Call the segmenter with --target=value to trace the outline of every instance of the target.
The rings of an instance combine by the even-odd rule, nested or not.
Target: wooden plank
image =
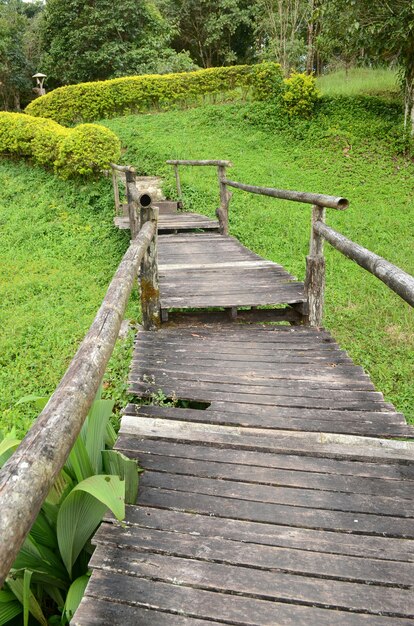
[[[221,448],[246,449],[279,453],[299,452],[304,455],[325,457],[352,458],[356,460],[371,460],[380,459],[382,463],[386,459],[412,461],[414,458],[414,442],[392,441],[363,437],[344,435],[334,435],[326,433],[299,433],[279,430],[274,432],[261,429],[247,429],[214,425],[180,422],[146,417],[126,416],[121,421],[121,434],[126,434],[142,437],[168,439],[183,442],[200,443]]]
[[[212,538],[217,541],[219,538],[241,543],[248,549],[248,544],[261,545],[263,554],[268,553],[266,546],[296,549],[297,560],[301,568],[311,567],[315,568],[319,565],[309,560],[317,553],[335,555],[355,556],[361,559],[366,558],[411,563],[408,569],[398,567],[398,563],[391,563],[393,575],[386,574],[386,578],[394,581],[394,576],[406,576],[405,581],[412,577],[412,564],[414,560],[414,541],[409,539],[400,539],[377,536],[361,535],[292,527],[281,523],[273,524],[222,518],[166,509],[142,506],[138,507],[127,506],[126,524],[128,528],[136,526],[140,528],[158,530],[176,534],[187,534],[194,538],[200,536],[207,542]],[[340,577],[342,560],[329,560],[329,575]],[[248,552],[241,549],[240,556],[246,559],[246,564],[252,565]],[[355,579],[360,561],[356,562],[351,578]],[[302,562],[300,558],[303,551],[310,554]],[[321,576],[326,571],[326,561],[323,569],[318,571]],[[276,552],[278,561],[284,553]],[[323,564],[322,557],[317,560]],[[116,521],[107,517],[112,523]],[[181,554],[188,554],[184,550]]]
[[[211,624],[217,624],[223,622],[201,620],[173,614],[130,605],[125,603],[119,603],[113,600],[107,600],[95,597],[90,597],[86,595],[83,598],[80,605],[71,621],[71,626],[114,626],[118,625],[127,626],[137,626],[137,624],[149,624],[152,626],[165,626],[168,619],[168,626],[211,626]]]
[[[261,570],[277,570],[292,574],[306,575],[353,582],[361,582],[371,584],[386,584],[411,588],[414,563],[384,561],[379,558],[360,558],[355,556],[320,553],[317,546],[313,546],[313,550],[297,550],[249,542],[240,542],[236,537],[231,540],[209,535],[172,532],[165,528],[160,530],[128,526],[124,528],[120,525],[103,524],[95,536],[94,543],[101,545],[109,544],[125,546],[125,552],[136,549],[156,552],[206,561],[213,561]],[[363,542],[360,535],[360,546],[363,551]]]
[[[282,430],[294,432],[322,432],[387,438],[404,437],[413,437],[414,431],[412,427],[387,418],[387,413],[382,417],[373,421],[367,418],[349,419],[346,411],[342,413],[342,419],[331,419],[311,418],[304,415],[295,415],[283,417],[274,417],[270,418],[257,415],[246,414],[216,412],[208,410],[206,413],[189,409],[173,409],[167,413],[162,413],[158,411],[151,412],[144,410],[139,411],[139,416],[166,417],[171,420],[183,421],[193,423],[205,423],[236,427],[269,429],[270,431],[277,430]],[[130,411],[126,411],[125,415],[131,415]],[[186,393],[180,397],[187,398]]]
[[[275,571],[266,571],[220,563],[211,562],[207,555],[200,560],[153,553],[145,551],[125,552],[114,546],[98,549],[92,557],[91,564],[93,568],[151,580],[155,578],[174,585],[179,580],[181,586],[194,587],[217,592],[229,593],[275,601],[289,602],[304,605],[364,612],[370,614],[409,617],[414,615],[414,599],[411,590],[312,577],[306,577]],[[162,537],[159,544],[162,550]]]
[[[404,498],[381,496],[373,494],[366,494],[343,492],[338,489],[334,491],[296,487],[275,486],[224,479],[219,480],[197,476],[146,471],[141,478],[140,484],[141,488],[153,488],[186,493],[199,494],[237,500],[239,504],[243,501],[261,504],[265,503],[310,509],[314,511],[333,512],[346,512],[379,515],[386,517],[391,517],[399,522],[401,518],[414,518],[414,501]],[[354,523],[351,528],[356,528]]]
[[[141,504],[209,515],[213,515],[218,517],[260,522],[273,524],[278,518],[286,525],[324,530],[333,530],[341,532],[414,539],[414,531],[412,519],[378,514],[306,508],[295,506],[222,497],[218,496],[141,486],[140,491],[140,498]]]
[[[300,626],[314,624],[321,626],[332,626],[332,623],[340,623],[344,626],[367,625],[381,626],[390,624],[390,617],[356,614],[344,611],[336,611],[275,602],[270,602],[259,599],[219,593],[139,578],[133,578],[114,572],[107,573],[96,569],[89,583],[89,596],[100,596],[138,606],[143,606],[187,616],[212,619],[244,626],[261,624],[261,626],[290,625]],[[413,624],[414,620],[403,618],[401,624]],[[398,617],[394,621],[398,625]]]
[[[348,480],[352,477],[356,479],[360,477],[379,480],[385,495],[393,490],[393,486],[403,482],[414,480],[414,464],[387,462],[388,459],[371,461],[367,460],[360,462],[351,457],[345,460],[284,453],[275,454],[264,452],[226,448],[225,453],[220,449],[203,445],[184,444],[179,442],[171,441],[144,439],[127,435],[120,435],[116,444],[117,449],[126,451],[133,456],[137,455],[139,450],[152,455],[168,456],[174,458],[222,462],[235,465],[248,466],[261,467],[271,469],[307,472],[327,475],[344,476]]]
[[[140,467],[155,472],[202,477],[207,478],[276,486],[284,486],[342,493],[351,493],[398,498],[412,499],[414,485],[413,481],[382,480],[371,478],[326,474],[319,472],[307,472],[303,470],[282,470],[252,465],[226,464],[227,454],[224,459],[217,455],[217,461],[208,461],[183,458],[176,456],[163,456],[161,451],[157,453],[145,451],[145,441],[142,447],[135,446],[134,450],[127,450],[128,456],[139,460]]]

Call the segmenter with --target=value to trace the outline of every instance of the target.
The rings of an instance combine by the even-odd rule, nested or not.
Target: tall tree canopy
[[[24,38],[29,21],[24,11],[24,5],[21,0],[0,0],[0,96],[2,100],[3,109],[19,109],[22,95],[30,93],[31,87],[31,76],[33,68],[25,52]]]
[[[75,83],[160,70],[161,63],[166,63],[168,71],[174,70],[174,58],[180,70],[180,62],[185,70],[192,62],[186,54],[179,57],[167,46],[172,34],[170,26],[151,0],[125,0],[118,2],[111,0],[48,0],[46,4],[42,31],[43,47],[47,51],[44,57],[44,69],[55,83]]]
[[[254,42],[252,16],[252,3],[247,0],[158,0],[158,4],[175,26],[176,34],[174,41],[174,47],[178,50],[188,50],[197,63],[205,68],[246,61],[251,55]]]

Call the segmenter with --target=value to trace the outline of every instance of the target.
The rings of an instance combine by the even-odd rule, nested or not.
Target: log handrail
[[[67,459],[95,397],[116,342],[129,298],[142,261],[147,268],[151,266],[156,273],[157,269],[152,254],[145,264],[145,259],[157,233],[157,225],[153,215],[149,214],[149,220],[142,227],[136,238],[132,241],[111,282],[101,306],[90,328],[62,379],[46,406],[17,449],[0,472],[0,588],[3,583],[49,491]]]
[[[348,258],[352,260],[383,282],[394,292],[414,308],[414,277],[395,265],[378,255],[347,238],[345,236],[318,220],[314,223],[313,227],[314,231],[322,237],[336,249]]]
[[[319,194],[272,188],[249,185],[225,179],[221,182],[227,186],[242,190],[251,193],[268,196],[276,198],[315,205],[341,210],[346,210],[350,204],[346,198]]]
[[[170,165],[175,165],[196,166],[213,166],[232,167],[232,162],[225,160],[167,160],[166,163]]]

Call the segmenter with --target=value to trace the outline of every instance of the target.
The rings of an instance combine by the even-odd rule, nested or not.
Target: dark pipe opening
[[[141,207],[146,208],[150,207],[152,202],[152,199],[150,195],[146,193],[144,193],[140,196],[139,200],[140,204]]]

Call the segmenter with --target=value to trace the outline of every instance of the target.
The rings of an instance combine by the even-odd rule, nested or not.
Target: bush
[[[66,128],[51,120],[17,113],[0,112],[0,153],[31,158],[33,162],[45,166],[53,167],[57,173],[66,178],[77,175],[86,176],[97,174],[103,169],[108,167],[110,162],[117,161],[120,155],[120,141],[114,133],[106,128],[95,125],[81,125],[73,129]]]
[[[66,178],[75,174],[83,176],[87,176],[98,174],[104,169],[108,167],[111,162],[116,162],[119,158],[121,145],[119,139],[113,132],[106,128],[95,124],[84,124],[72,129],[63,140],[60,146],[59,155],[55,162],[55,166],[62,176]]]
[[[279,65],[274,63],[264,63],[254,66],[235,66],[205,69],[192,72],[161,75],[146,75],[121,78],[98,82],[83,83],[59,88],[31,102],[25,111],[32,115],[52,119],[61,124],[68,125],[132,113],[141,113],[152,107],[172,108],[179,102],[197,102],[207,94],[218,94],[238,88],[251,91],[254,97],[261,100],[271,99],[282,92],[282,73]]]
[[[303,73],[292,72],[291,76],[283,81],[285,86],[285,90],[282,96],[284,107],[290,117],[310,117],[314,109],[314,107],[319,97],[319,93],[316,87],[314,76]]]

